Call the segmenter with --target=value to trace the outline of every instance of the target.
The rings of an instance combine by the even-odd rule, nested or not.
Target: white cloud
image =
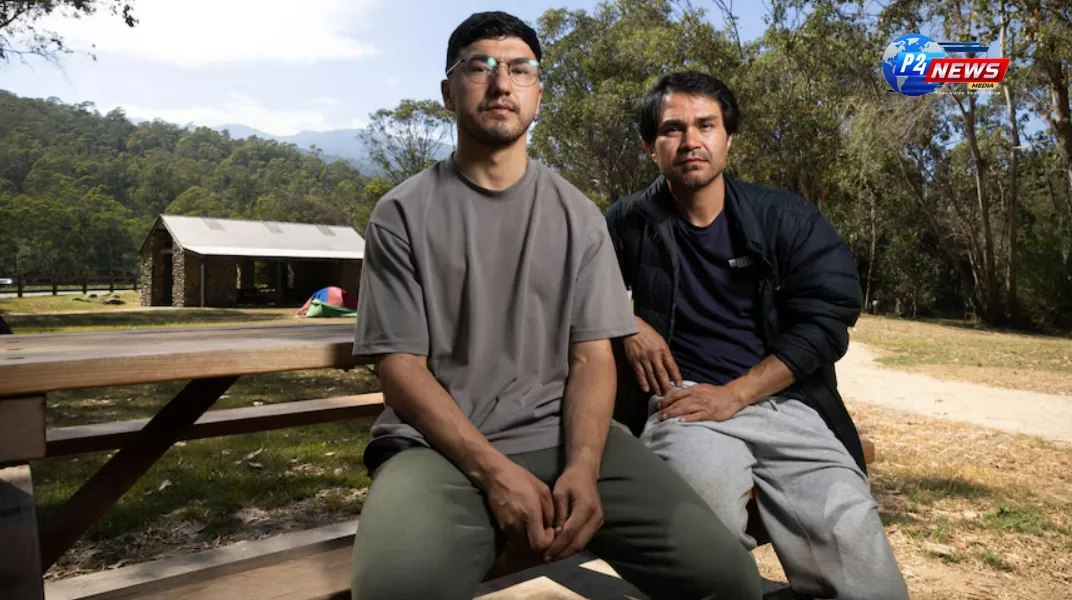
[[[363,129],[367,127],[368,123],[360,118],[355,118],[348,122],[346,127],[352,129]]]
[[[89,18],[71,19],[55,15],[42,23],[46,28],[56,31],[76,50],[93,50],[97,55],[114,54],[159,61],[192,68],[216,65],[258,62],[309,63],[330,60],[353,60],[376,54],[377,50],[371,44],[352,38],[352,32],[366,22],[370,11],[380,0],[309,0],[301,3],[287,0],[140,0],[134,4],[134,14],[139,22],[134,28],[127,28],[120,18],[103,11]]]
[[[154,108],[126,105],[122,107],[129,118],[150,120],[159,119],[184,126],[190,123],[201,126],[214,127],[229,124],[239,124],[248,126],[273,135],[285,136],[292,135],[304,130],[321,131],[336,129],[324,114],[318,111],[305,109],[293,110],[277,110],[266,107],[256,100],[242,94],[232,93],[222,108],[198,106],[186,108]]]
[[[342,104],[342,101],[336,98],[332,97],[319,97],[315,100],[320,103],[332,106],[337,106]]]

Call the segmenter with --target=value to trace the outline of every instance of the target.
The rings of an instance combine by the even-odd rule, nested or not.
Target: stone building
[[[364,240],[352,227],[261,221],[252,221],[169,215],[161,215],[148,235],[140,251],[139,286],[142,306],[210,307],[231,306],[239,304],[301,304],[314,292],[331,284],[348,291],[356,297],[364,251]]]

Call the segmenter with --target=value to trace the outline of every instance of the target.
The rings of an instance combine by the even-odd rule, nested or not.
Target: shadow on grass
[[[958,477],[910,476],[889,477],[885,483],[885,487],[898,490],[914,502],[928,503],[939,499],[952,498],[971,500],[976,500],[988,498],[995,496],[994,490],[985,485]]]
[[[25,331],[53,331],[58,329],[95,327],[106,328],[146,328],[181,325],[222,323],[239,321],[252,323],[283,320],[293,314],[287,309],[273,310],[241,309],[178,309],[174,310],[116,311],[93,313],[65,314],[60,313],[52,314],[7,315],[5,318],[16,334]]]

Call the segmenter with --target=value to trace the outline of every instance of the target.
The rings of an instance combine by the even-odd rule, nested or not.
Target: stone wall
[[[177,307],[195,307],[200,305],[201,298],[200,275],[201,257],[178,247],[176,247],[173,257],[173,305]]]
[[[237,303],[237,272],[238,262],[235,258],[223,257],[205,257],[205,283],[206,289],[205,302],[206,306],[231,306]]]
[[[144,306],[151,306],[168,305],[165,287],[166,282],[166,269],[167,257],[164,253],[172,247],[171,239],[166,230],[158,229],[153,231],[146,243],[139,259],[138,287],[140,304]]]

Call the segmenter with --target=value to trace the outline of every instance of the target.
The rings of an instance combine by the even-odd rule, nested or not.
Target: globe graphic
[[[933,55],[928,57],[928,65],[929,59],[946,56],[943,47],[926,36],[919,34],[911,33],[899,37],[886,48],[882,60],[882,71],[885,78],[891,88],[907,96],[920,96],[933,91],[942,84],[938,82],[932,83],[925,83],[923,74],[901,75],[895,77],[897,55],[901,52],[923,52]]]

